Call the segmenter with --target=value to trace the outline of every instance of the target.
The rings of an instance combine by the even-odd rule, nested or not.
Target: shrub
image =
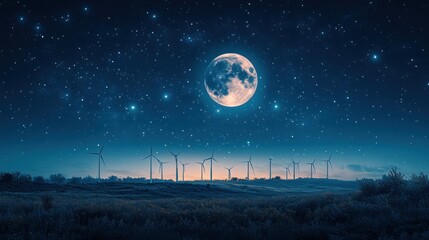
[[[118,177],[113,175],[108,178],[108,182],[117,182],[118,181]]]
[[[364,179],[358,181],[360,189],[360,195],[365,197],[380,194],[380,190],[378,182],[371,179]]]
[[[30,175],[26,174],[22,174],[18,176],[17,181],[21,183],[28,183],[32,181],[32,177]]]
[[[2,173],[0,177],[0,182],[7,183],[12,183],[14,180],[14,175],[10,173]]]
[[[72,177],[69,182],[71,184],[81,184],[82,182],[82,178],[80,177]]]
[[[45,181],[44,177],[40,176],[37,176],[33,178],[33,182],[36,183],[44,183]]]
[[[65,182],[65,177],[61,174],[51,174],[49,178],[52,183],[61,184]]]
[[[404,175],[395,167],[393,167],[389,172],[387,176],[383,176],[383,177],[380,183],[381,185],[381,191],[387,193],[395,194],[399,194],[405,185],[406,181],[405,182]]]

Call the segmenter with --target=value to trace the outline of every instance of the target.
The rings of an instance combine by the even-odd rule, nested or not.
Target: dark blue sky
[[[221,168],[237,164],[235,175],[244,177],[244,165],[239,163],[253,153],[257,177],[266,177],[269,156],[274,156],[277,165],[274,174],[281,175],[291,158],[308,162],[333,156],[334,176],[343,179],[380,176],[391,166],[397,166],[406,173],[419,172],[429,168],[429,67],[429,33],[427,19],[428,5],[427,1],[345,1],[334,4],[317,1],[222,1],[218,2],[196,1],[63,1],[59,3],[48,1],[11,1],[0,3],[0,171],[18,171],[39,175],[61,172],[69,176],[96,175],[96,159],[86,153],[95,151],[105,142],[105,157],[108,168],[102,170],[102,176],[116,175],[148,176],[148,163],[138,160],[149,154],[150,145],[154,147],[161,159],[171,162],[165,168],[165,177],[173,178],[172,156],[167,155],[168,150],[183,151],[183,161],[194,162],[207,157],[214,148],[218,159],[215,176],[225,179],[227,172]],[[238,53],[249,59],[257,69],[259,83],[254,97],[243,106],[227,109],[211,100],[204,87],[204,73],[208,64],[217,56],[229,52]],[[188,168],[193,178],[198,178],[198,164]],[[323,164],[319,161],[317,174],[324,175]],[[301,176],[306,177],[309,169],[302,164]]]

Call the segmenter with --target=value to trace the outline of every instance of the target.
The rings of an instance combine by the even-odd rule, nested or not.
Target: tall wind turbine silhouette
[[[250,180],[250,175],[249,173],[250,169],[249,167],[250,165],[253,171],[255,177],[255,173],[251,158],[251,154],[248,161],[243,161],[243,163],[247,163],[247,180]]]
[[[295,179],[296,176],[295,171],[296,173],[295,166],[296,164],[297,166],[298,172],[299,170],[299,164],[301,160],[297,162],[296,163],[293,159],[292,161],[293,165],[293,178],[295,181],[296,177]]]
[[[212,181],[212,164],[213,160],[217,162],[217,161],[214,157],[214,151],[213,149],[211,157],[204,159],[205,160],[203,161],[210,160],[210,181]]]
[[[285,179],[288,180],[288,173],[290,173],[290,164],[286,167],[284,167],[285,171]]]
[[[321,161],[326,162],[326,179],[329,179],[329,166],[330,164],[332,171],[333,169],[331,161],[331,156],[333,155],[330,155],[329,159],[325,160],[321,160]]]
[[[315,173],[316,171],[316,169],[314,164],[315,164],[316,159],[314,159],[314,161],[309,163],[305,163],[309,165],[310,165],[311,174],[310,178],[313,178],[313,168]]]
[[[150,155],[142,159],[143,160],[148,159],[146,158],[150,158],[150,183],[152,183],[153,182],[152,177],[152,157],[156,159],[159,163],[160,161],[157,157],[153,155],[152,146],[151,149]]]
[[[98,157],[98,180],[96,181],[100,182],[101,177],[100,176],[100,166],[101,160],[106,168],[106,165],[104,159],[102,155],[102,152],[104,148],[104,144],[103,143],[102,147],[99,152],[95,152],[91,153],[88,154],[97,155]]]
[[[184,179],[185,173],[185,166],[189,164],[190,163],[184,163],[180,161],[179,161],[182,165],[182,181],[184,181],[185,177]]]
[[[273,158],[270,157],[269,160],[269,178],[271,181],[272,177],[272,162]]]
[[[230,167],[231,168],[224,167],[227,171],[228,169],[228,181],[232,180],[231,179],[231,170],[234,166]]]
[[[202,161],[204,162],[196,162],[196,163],[201,165],[201,181],[205,180],[203,178],[203,170],[205,173],[205,167],[204,166],[205,160]]]
[[[180,155],[180,151],[178,154],[174,154],[173,152],[169,151],[174,157],[175,158],[176,170],[176,182],[178,182],[178,156]]]
[[[169,163],[167,162],[163,162],[157,159],[159,164],[159,171],[161,175],[161,180],[163,180],[163,167],[165,163]]]

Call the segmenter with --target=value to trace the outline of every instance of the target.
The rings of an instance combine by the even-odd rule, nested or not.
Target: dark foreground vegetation
[[[76,190],[53,191],[21,192],[4,190],[10,183],[0,183],[0,239],[429,239],[429,181],[426,175],[414,175],[406,179],[396,169],[392,169],[389,174],[378,180],[360,180],[360,190],[352,194],[320,193],[302,196],[285,194],[273,196],[225,195],[227,197],[214,197],[218,192],[208,197],[192,198],[192,192],[187,193],[188,197],[165,198],[151,199],[122,196],[111,195],[103,192],[94,193]],[[212,191],[209,186],[195,187],[195,191]],[[15,186],[24,186],[25,182]],[[107,185],[100,185],[101,189]]]

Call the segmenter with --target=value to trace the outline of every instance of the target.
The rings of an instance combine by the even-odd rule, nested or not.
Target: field
[[[215,181],[211,184],[207,182],[190,182],[177,184],[168,182],[150,184],[140,183],[64,184],[36,183],[0,183],[0,239],[425,239],[429,238],[429,182],[424,175],[415,176],[410,180],[398,179],[398,173],[392,173],[381,180],[375,181],[368,180],[357,182],[317,179],[300,179],[292,181],[277,180],[233,181],[235,182]]]

